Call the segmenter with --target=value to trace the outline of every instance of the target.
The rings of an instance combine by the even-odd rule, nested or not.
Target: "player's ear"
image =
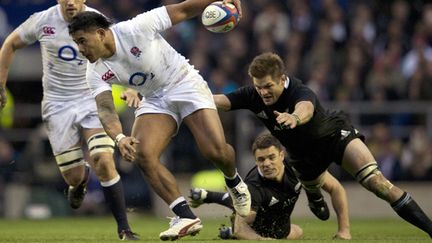
[[[105,39],[106,35],[106,30],[102,28],[98,28],[96,31],[96,33],[100,36],[101,40]]]
[[[285,82],[285,81],[287,78],[285,74],[282,74],[280,80],[281,82]]]

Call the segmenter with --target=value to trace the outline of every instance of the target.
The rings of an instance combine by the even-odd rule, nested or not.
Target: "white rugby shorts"
[[[135,118],[143,114],[155,113],[168,114],[176,121],[178,130],[183,119],[194,112],[201,109],[212,109],[216,110],[216,106],[213,99],[213,96],[207,84],[200,75],[191,75],[183,80],[176,83],[168,87],[156,91],[151,95],[143,98],[135,112]]]
[[[44,122],[52,149],[55,156],[75,146],[80,140],[82,135],[81,132],[81,128],[93,129],[96,128],[103,128],[98,116],[96,102],[92,96],[85,96],[77,100],[73,100],[64,102],[54,101],[42,101],[42,118]]]

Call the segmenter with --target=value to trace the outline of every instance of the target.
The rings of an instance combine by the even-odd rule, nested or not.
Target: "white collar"
[[[288,76],[287,77],[284,84],[285,89],[287,89],[289,85],[290,81],[290,80]]]

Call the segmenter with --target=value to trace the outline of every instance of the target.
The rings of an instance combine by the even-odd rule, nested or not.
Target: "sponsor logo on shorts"
[[[341,140],[343,140],[351,134],[351,131],[343,130],[341,130]]]

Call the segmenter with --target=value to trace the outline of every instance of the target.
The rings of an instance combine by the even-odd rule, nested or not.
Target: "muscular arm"
[[[166,7],[168,14],[170,17],[172,24],[173,25],[177,24],[183,21],[196,16],[200,14],[204,9],[206,6],[215,1],[216,0],[187,0],[176,4],[167,5]],[[228,0],[230,1],[225,0],[225,2],[233,2],[235,6],[239,9],[239,13],[241,13],[241,11],[240,0]]]
[[[256,212],[252,211],[251,212],[247,217],[242,217],[236,214],[235,218],[234,227],[234,234],[237,239],[246,240],[257,240],[264,239],[266,238],[261,236],[257,233],[256,233],[254,229],[252,229],[250,225],[252,225],[255,220],[256,216]]]
[[[96,100],[99,118],[107,134],[114,140],[118,134],[122,133],[122,126],[119,119],[118,115],[115,110],[115,109],[111,91],[105,91],[96,96]]]
[[[327,192],[331,196],[332,204],[337,216],[338,226],[338,231],[335,236],[335,238],[346,239],[351,239],[349,218],[347,196],[345,190],[338,180],[331,175],[330,173],[326,172],[323,186],[323,190]]]
[[[313,103],[309,101],[300,101],[295,105],[295,109],[293,113],[291,114],[295,114],[299,117],[300,121],[300,125],[306,123],[313,117],[314,109]]]
[[[24,47],[27,46],[21,39],[18,34],[16,30],[10,34],[6,39],[0,51],[0,109],[4,107],[6,103],[6,93],[5,88],[8,74],[10,66],[13,60],[14,54],[15,56],[15,51]]]
[[[295,106],[295,107],[294,111],[290,114],[286,112],[273,111],[276,116],[276,120],[278,123],[288,127],[292,129],[296,127],[304,124],[308,122],[313,116],[314,110],[314,106],[312,102],[308,101],[299,101]]]
[[[215,102],[216,106],[218,110],[227,111],[229,111],[231,108],[231,103],[227,96],[222,94],[216,94],[218,95],[213,95],[213,98]]]

